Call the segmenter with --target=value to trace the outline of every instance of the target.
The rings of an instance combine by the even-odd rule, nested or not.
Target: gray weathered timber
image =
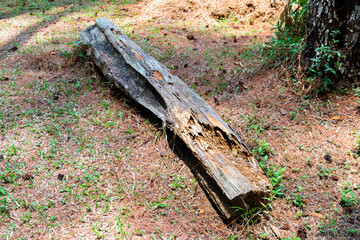
[[[194,91],[190,88],[179,78],[173,75],[160,63],[144,51],[124,34],[113,24],[108,19],[97,19],[95,24],[85,29],[80,36],[81,41],[90,45],[94,63],[114,85],[137,103],[151,112],[162,121],[165,126],[179,139],[179,144],[190,152],[188,163],[207,195],[225,218],[230,219],[236,218],[241,212],[235,209],[240,208],[246,208],[261,207],[266,202],[265,198],[271,193],[271,185],[247,146],[233,129]]]

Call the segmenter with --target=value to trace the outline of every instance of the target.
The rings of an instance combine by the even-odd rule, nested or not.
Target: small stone
[[[307,239],[307,235],[306,228],[303,226],[301,226],[298,228],[297,235],[301,240],[306,239]]]
[[[332,162],[332,158],[330,154],[326,154],[324,157],[325,160],[330,163]]]
[[[282,108],[280,108],[280,113],[283,115],[287,115],[287,111]]]
[[[289,224],[285,223],[287,224],[285,224],[281,227],[280,228],[280,229],[285,230],[289,230],[290,228]]]
[[[216,105],[220,105],[220,101],[215,95],[214,100],[214,101]]]
[[[339,179],[339,177],[335,175],[331,176],[331,179],[334,181],[338,181]]]
[[[59,172],[58,176],[57,176],[60,181],[64,181],[63,180],[65,176],[64,174],[60,173]]]
[[[74,78],[73,78],[69,80],[68,83],[76,83],[78,81]]]
[[[10,51],[14,51],[18,50],[18,47],[17,46],[13,46],[13,47],[8,50]]]
[[[22,176],[23,180],[27,181],[30,180],[34,179],[34,176],[28,173],[27,173],[23,175]]]
[[[193,34],[188,34],[187,37],[189,40],[194,40],[195,38]]]

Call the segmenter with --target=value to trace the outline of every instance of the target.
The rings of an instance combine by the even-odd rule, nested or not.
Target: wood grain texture
[[[113,24],[108,19],[97,19],[95,25],[89,27],[82,32],[80,36],[81,41],[90,45],[94,63],[113,84],[137,103],[151,112],[180,140],[176,144],[185,150],[188,164],[208,196],[219,212],[227,219],[233,219],[242,213],[235,208],[246,208],[261,207],[271,192],[271,185],[247,146],[233,129],[192,89],[187,86],[180,78],[169,73],[168,69],[148,54],[124,34]]]

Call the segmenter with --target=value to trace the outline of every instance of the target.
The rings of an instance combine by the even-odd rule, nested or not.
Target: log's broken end
[[[195,175],[213,203],[225,219],[233,219],[238,217],[248,209],[260,209],[266,204],[271,192],[271,185],[264,173],[260,168],[254,156],[227,124],[219,117],[193,110],[194,109],[184,109],[178,106],[175,106],[169,110],[175,124],[175,133],[179,138],[183,140],[181,143],[176,140],[181,149],[183,157]],[[184,155],[185,149],[189,152]]]
[[[192,147],[191,150],[184,141],[183,142],[178,136],[174,141],[176,142],[175,147],[176,152],[181,156],[183,160],[189,167],[195,176],[210,201],[223,219],[227,222],[237,219],[243,214],[249,211],[260,211],[266,205],[271,194],[271,185],[262,171],[254,173],[252,177],[257,178],[257,181],[251,179],[247,179],[241,176],[220,170],[221,164],[207,154],[204,155],[208,162],[201,161],[201,154],[196,153]],[[226,169],[227,170],[231,168],[229,165]]]

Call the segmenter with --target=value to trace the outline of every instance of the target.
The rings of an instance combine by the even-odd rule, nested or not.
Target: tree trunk
[[[360,0],[310,0],[309,11],[309,17],[307,23],[308,31],[306,41],[307,48],[304,55],[308,62],[308,67],[313,67],[314,71],[326,73],[329,69],[325,64],[336,71],[336,76],[332,73],[334,82],[343,80],[352,82],[356,78],[360,79]],[[309,59],[320,59],[325,56],[327,57],[326,53],[333,55],[330,60],[322,59],[322,63],[316,66],[315,61]],[[330,51],[318,49],[324,46],[330,47]],[[337,51],[345,57],[339,57],[337,53],[331,51]],[[336,63],[342,63],[342,65],[336,65]],[[338,30],[338,34],[333,34]]]
[[[178,139],[175,144],[187,159],[188,164],[198,179],[200,184],[217,208],[226,219],[233,219],[243,212],[236,208],[247,208],[262,207],[262,203],[266,202],[265,198],[269,196],[271,189],[271,185],[246,145],[232,128],[196,93],[179,78],[170,74],[167,69],[132,41],[107,19],[98,19],[94,25],[84,30],[80,36],[80,40],[90,45],[95,65],[100,69],[107,79],[136,102],[159,118],[163,123]]]

